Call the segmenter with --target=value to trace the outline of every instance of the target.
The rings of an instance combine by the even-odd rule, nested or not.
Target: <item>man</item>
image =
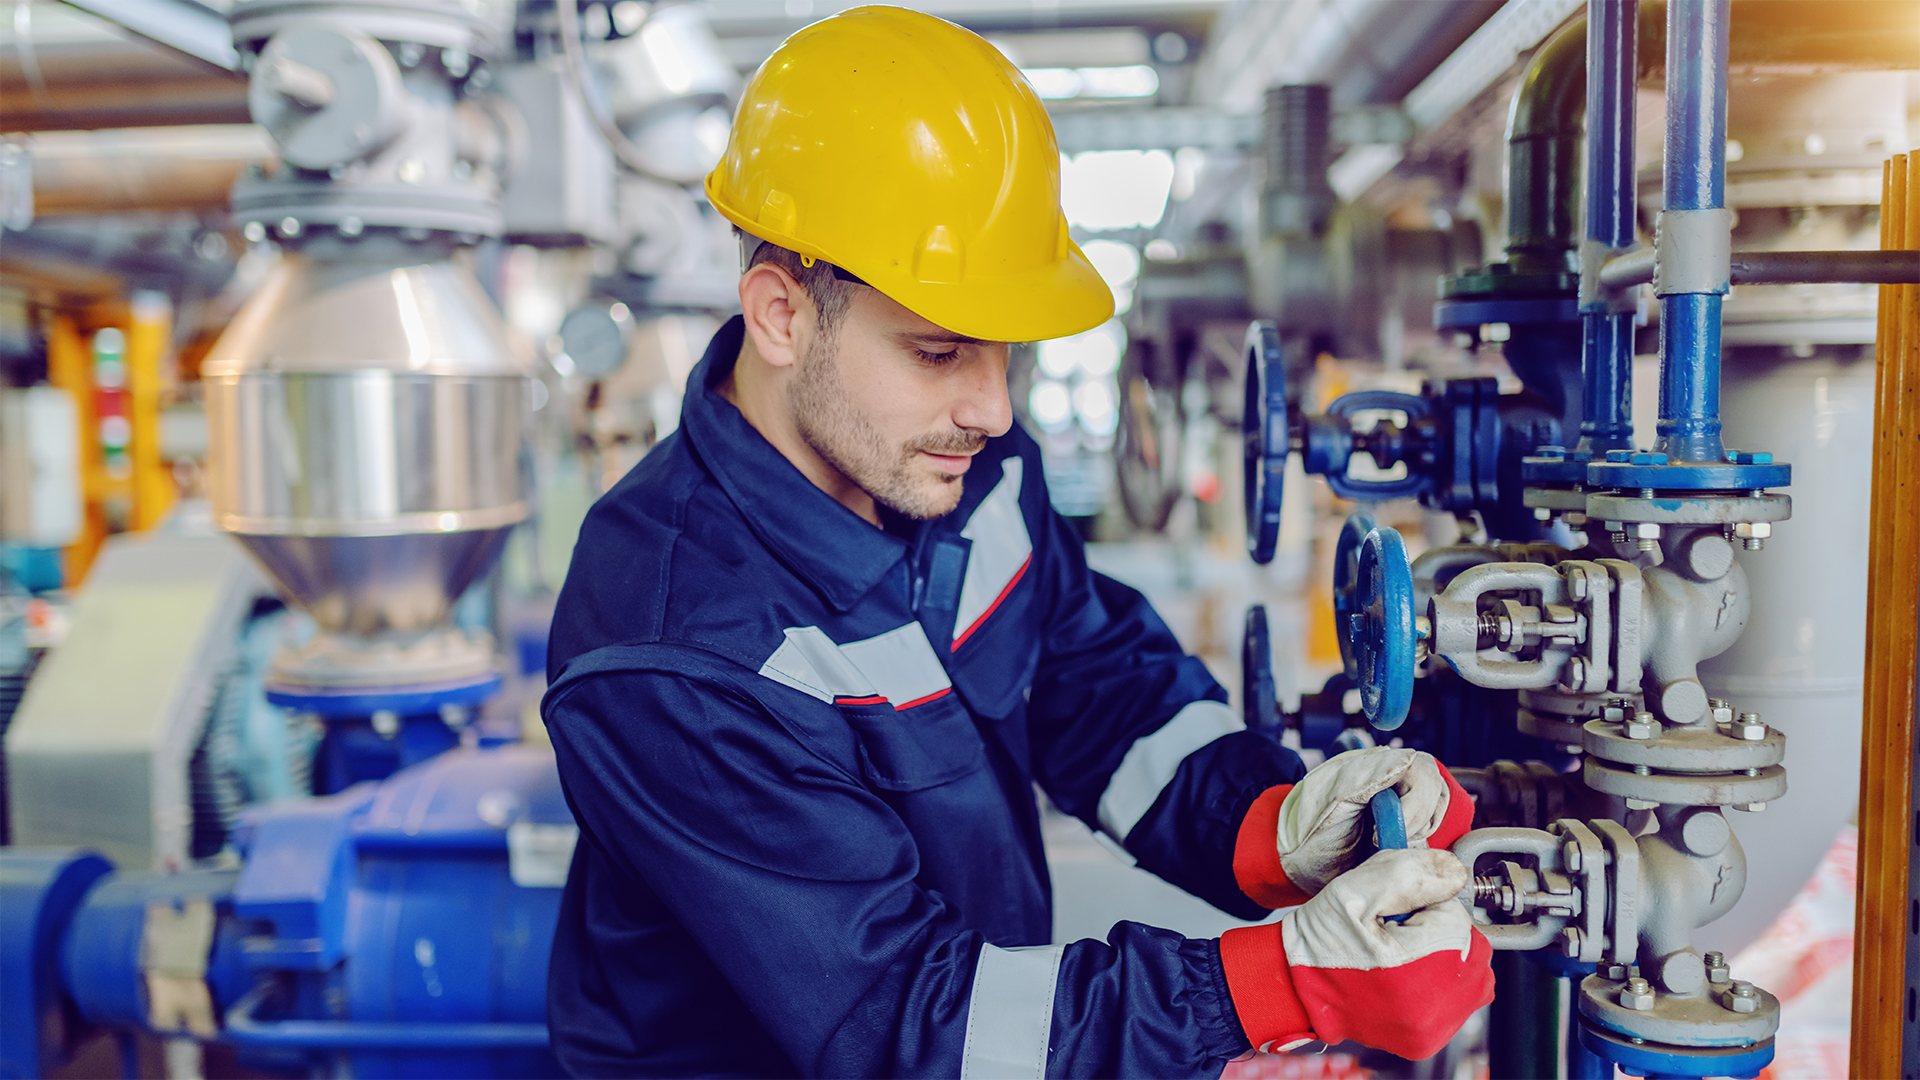
[[[1243,728],[1222,691],[1135,592],[1087,569],[1078,539],[1049,508],[1036,444],[1010,418],[1006,343],[1074,334],[1111,317],[1111,295],[1069,236],[1059,207],[1058,154],[1044,109],[1013,67],[979,37],[925,14],[864,7],[801,30],[768,60],[745,92],[726,157],[707,182],[708,197],[743,233],[742,305],[690,377],[681,426],[599,502],[584,525],[553,625],[545,715],[580,834],[554,946],[548,1017],[560,1061],[578,1075],[1212,1076],[1248,1049],[1349,1038],[1418,1058],[1432,1054],[1492,994],[1487,945],[1454,898],[1468,878],[1443,847],[1469,826],[1472,802],[1428,757],[1396,749],[1344,755],[1305,776],[1296,755]],[[1246,920],[1305,902],[1283,920],[1203,941],[1124,922],[1106,940],[1050,947],[1050,891],[1032,786],[1120,844],[1145,868]],[[1401,792],[1414,849],[1365,856],[1364,804],[1386,786]]]

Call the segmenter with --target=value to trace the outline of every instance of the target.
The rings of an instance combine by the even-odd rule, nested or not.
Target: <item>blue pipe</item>
[[[1673,0],[1667,8],[1666,99],[1667,120],[1663,180],[1665,210],[1670,212],[1720,209],[1724,202],[1729,0]],[[1721,357],[1721,295],[1709,293],[1675,293],[1662,296],[1661,344],[1662,374],[1657,449],[1675,462],[1724,462],[1718,401]]]
[[[1600,254],[1631,247],[1636,240],[1634,156],[1638,0],[1588,0],[1586,132],[1590,175],[1586,213],[1588,247]],[[1584,395],[1580,450],[1596,458],[1608,450],[1633,448],[1632,408],[1633,311],[1615,311],[1590,282],[1582,302]],[[1586,271],[1597,274],[1597,264]]]

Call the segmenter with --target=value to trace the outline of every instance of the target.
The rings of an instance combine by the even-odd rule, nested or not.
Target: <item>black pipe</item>
[[[1920,284],[1920,252],[1862,250],[1858,251],[1814,251],[1734,252],[1731,258],[1731,280],[1733,284],[1859,283],[1866,284]],[[1603,288],[1617,290],[1650,283],[1654,275],[1654,253],[1650,248],[1609,261],[1599,273]]]
[[[1509,265],[1517,272],[1551,272],[1578,269],[1574,259],[1580,192],[1580,164],[1587,88],[1585,24],[1575,24],[1553,38],[1535,54],[1514,97],[1508,126],[1507,249]]]

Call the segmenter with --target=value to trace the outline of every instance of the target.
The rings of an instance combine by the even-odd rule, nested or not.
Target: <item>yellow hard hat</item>
[[[1071,335],[1101,324],[1113,315],[1113,294],[1069,235],[1060,203],[1059,152],[1048,113],[1018,70],[983,38],[939,18],[897,7],[855,8],[802,29],[784,42],[758,70],[744,91],[725,155],[705,182],[705,192],[718,212],[750,235],[843,268],[917,314],[950,331],[993,341],[1031,341]]]

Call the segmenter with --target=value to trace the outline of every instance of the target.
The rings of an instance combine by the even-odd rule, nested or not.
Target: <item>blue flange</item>
[[[1242,698],[1243,716],[1248,730],[1263,733],[1277,728],[1279,719],[1276,704],[1276,689],[1272,670],[1270,638],[1267,611],[1263,604],[1254,604],[1247,610],[1242,645]],[[1271,735],[1278,736],[1278,730],[1272,730]]]
[[[1246,363],[1242,425],[1244,440],[1244,501],[1249,555],[1259,564],[1271,563],[1277,545],[1286,464],[1290,451],[1288,411],[1280,337],[1276,324],[1262,319],[1249,325],[1244,346]]]
[[[499,673],[490,673],[479,679],[452,683],[421,684],[379,688],[361,688],[340,692],[316,692],[313,688],[267,684],[266,699],[274,705],[295,711],[315,713],[323,717],[364,718],[383,711],[402,716],[435,715],[442,707],[475,705],[494,697],[503,685]]]
[[[76,912],[91,889],[112,872],[112,864],[100,855],[82,849],[9,847],[0,850],[0,988],[0,1077],[48,1076],[63,1064],[68,1047],[53,1040],[63,1030],[57,1016],[64,1005],[59,971],[60,949]]]
[[[1755,1077],[1775,1056],[1775,1046],[1772,1038],[1746,1046],[1714,1047],[1685,1047],[1649,1042],[1633,1043],[1628,1037],[1592,1026],[1584,1021],[1578,1024],[1580,1040],[1589,1051],[1620,1066],[1622,1070],[1637,1076],[1688,1078],[1729,1077],[1744,1080]]]
[[[1534,455],[1522,458],[1521,477],[1525,486],[1562,487],[1587,484],[1587,467],[1592,455],[1555,446],[1543,446],[1536,448]]]
[[[1607,489],[1699,490],[1748,491],[1789,486],[1792,468],[1786,463],[1774,463],[1769,453],[1729,453],[1727,462],[1669,462],[1664,453],[1608,451],[1605,461],[1590,462],[1586,468],[1586,483],[1591,487]]]
[[[1355,510],[1346,520],[1337,541],[1334,558],[1332,597],[1336,634],[1345,674],[1350,678],[1359,678],[1359,668],[1355,653],[1353,616],[1358,612],[1358,564],[1359,550],[1366,537],[1377,525],[1368,510]]]
[[[1378,730],[1394,730],[1404,723],[1410,711],[1415,670],[1415,641],[1411,569],[1404,543],[1396,530],[1379,525],[1368,533],[1360,547],[1356,571],[1356,610],[1351,619],[1363,710],[1370,724]]]
[[[1551,298],[1522,298],[1442,300],[1436,303],[1434,310],[1434,325],[1436,329],[1454,329],[1479,326],[1490,323],[1548,323],[1581,321],[1577,297]]]

